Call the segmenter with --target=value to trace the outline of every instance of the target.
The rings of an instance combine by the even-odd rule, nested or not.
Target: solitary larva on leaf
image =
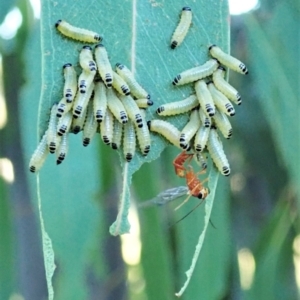
[[[220,66],[213,74],[213,81],[218,90],[222,92],[226,97],[236,104],[239,105],[242,103],[242,100],[240,95],[236,89],[227,82],[224,78],[225,70],[224,68]]]
[[[194,136],[198,130],[201,124],[200,121],[199,111],[197,110],[193,110],[190,115],[190,119],[188,122],[182,130],[180,136],[180,146],[182,149],[186,149],[188,144],[190,141]]]
[[[216,127],[212,126],[210,131],[209,136],[207,143],[207,148],[210,154],[213,161],[222,175],[229,176],[230,174],[230,167],[225,153],[223,147],[222,143],[219,137],[217,132]]]
[[[47,143],[47,131],[46,131],[41,140],[39,144],[33,154],[30,161],[29,165],[29,169],[31,172],[35,172],[39,171],[46,159],[49,152],[48,146]]]
[[[107,89],[106,92],[107,99],[107,103],[108,107],[114,116],[120,123],[124,124],[128,122],[128,116],[126,112],[126,110],[123,104],[119,98],[117,97],[116,92],[112,89]]]
[[[105,84],[107,88],[111,88],[112,87],[113,77],[113,72],[108,56],[107,52],[103,44],[99,44],[95,46],[95,57],[98,68],[98,71],[101,78]]]
[[[215,45],[211,45],[209,48],[210,54],[215,58],[222,64],[227,67],[233,70],[242,74],[248,74],[248,70],[244,63],[243,63],[237,59],[228,54],[224,52],[218,47]]]
[[[75,70],[72,64],[68,63],[63,66],[64,78],[65,79],[63,95],[66,100],[67,103],[71,103],[74,99],[76,94],[77,88],[77,75]]]
[[[172,83],[174,85],[182,85],[196,81],[206,77],[212,74],[217,68],[219,64],[217,60],[215,59],[210,59],[204,64],[200,66],[186,70],[179,74],[175,77]]]
[[[157,114],[161,116],[168,116],[185,113],[191,110],[199,105],[199,102],[196,95],[194,94],[183,100],[169,103],[162,105],[156,110]]]
[[[131,92],[132,96],[138,99],[141,98],[145,98],[150,99],[150,97],[149,93],[144,90],[142,86],[138,83],[133,74],[125,65],[118,63],[116,65],[116,71],[125,81],[129,87]]]
[[[200,80],[195,83],[195,89],[198,100],[200,104],[200,106],[208,117],[212,117],[215,113],[215,106],[211,95],[208,89],[207,85],[204,80]]]
[[[171,48],[174,49],[181,44],[185,37],[191,24],[192,19],[192,15],[191,8],[189,7],[183,7],[182,10],[179,24],[175,30],[171,39]]]
[[[230,116],[234,116],[235,114],[235,110],[232,104],[227,97],[216,88],[212,81],[211,81],[207,83],[208,87],[215,105],[219,110],[225,113]]]
[[[82,69],[87,72],[94,72],[94,74],[97,70],[96,64],[93,58],[92,48],[90,46],[84,45],[86,46],[83,46],[79,56],[79,62]]]
[[[99,42],[103,39],[100,35],[95,32],[89,30],[76,27],[70,24],[63,20],[58,20],[55,25],[55,26],[59,32],[68,37],[77,40],[82,41],[80,42],[93,43]]]
[[[147,124],[150,131],[158,133],[164,137],[172,144],[181,149],[180,144],[179,146],[180,132],[173,124],[163,120],[153,119],[155,120],[148,121]],[[190,147],[191,146],[187,145],[186,149],[183,149],[189,151]]]
[[[135,153],[136,145],[136,136],[133,122],[130,120],[124,125],[123,126],[124,130],[123,141],[123,151],[126,161],[130,162],[132,159]]]

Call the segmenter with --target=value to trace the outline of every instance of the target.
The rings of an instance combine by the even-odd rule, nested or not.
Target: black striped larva
[[[126,161],[130,162],[132,159],[135,153],[136,145],[136,137],[134,125],[132,121],[131,120],[127,120],[129,121],[124,125],[123,126],[124,130],[123,139],[123,151]]]
[[[113,115],[109,109],[107,109],[106,112],[105,116],[103,120],[100,125],[100,129],[101,137],[104,143],[108,145],[110,145],[112,141],[114,127],[114,119]]]
[[[136,126],[140,128],[143,127],[143,121],[140,113],[140,109],[138,107],[136,103],[131,96],[126,96],[120,95],[120,99],[124,106],[130,120],[131,119],[133,121]]]
[[[71,110],[73,106],[73,102],[67,103],[69,102],[67,102],[65,97],[63,97],[59,102],[56,109],[56,115],[59,119],[60,118],[65,114]]]
[[[194,148],[196,152],[202,152],[204,149],[207,143],[208,138],[210,129],[210,127],[206,127],[202,125],[201,125],[197,132],[195,136],[194,144]]]
[[[150,97],[149,93],[145,91],[143,87],[138,83],[133,74],[125,65],[118,63],[116,65],[116,71],[125,81],[129,87],[130,89],[130,93],[131,93],[133,97],[138,98],[136,99],[143,98],[150,99]]]
[[[123,124],[121,124],[118,120],[114,119],[114,127],[112,139],[111,145],[112,149],[116,150],[119,149],[121,144],[123,131]]]
[[[54,153],[56,149],[57,145],[57,137],[56,139],[57,131],[57,118],[56,114],[57,110],[57,104],[55,103],[52,107],[51,109],[49,121],[48,125],[47,136],[47,143],[50,153]]]
[[[85,29],[77,27],[76,27],[70,24],[63,20],[58,20],[55,25],[55,26],[59,32],[68,37],[82,42],[93,43],[99,42],[103,39],[100,35],[95,32]]]
[[[199,114],[201,122],[205,127],[210,127],[211,125],[211,118],[207,116],[203,109],[200,106],[199,110]]]
[[[221,174],[228,176],[230,175],[230,167],[225,153],[223,147],[222,143],[214,126],[212,126],[209,135],[207,143],[207,148],[215,165],[216,165]]]
[[[186,149],[188,146],[188,144],[198,130],[200,126],[200,120],[199,111],[197,110],[193,110],[190,115],[190,119],[182,130],[180,134],[180,146],[182,149]]]
[[[225,70],[224,68],[220,66],[213,74],[212,79],[213,77],[213,81],[218,90],[222,92],[227,98],[235,103],[235,104],[240,105],[242,102],[242,100],[240,95],[236,89],[227,82],[224,78]]]
[[[108,56],[106,49],[103,45],[104,44],[99,44],[95,46],[95,57],[98,68],[98,71],[101,78],[105,84],[107,88],[111,88],[112,87],[113,77],[113,72]]]
[[[143,122],[143,126],[140,128],[136,126],[135,128],[136,130],[136,134],[140,149],[143,156],[145,156],[149,153],[151,146],[151,142],[150,133],[146,123],[146,118],[145,111],[144,109],[140,109],[140,111],[142,118]]]
[[[76,94],[77,88],[77,75],[75,70],[72,64],[68,63],[63,66],[64,79],[65,79],[63,94],[63,95],[66,100],[67,103],[71,103],[74,99]]]
[[[210,75],[217,69],[218,65],[219,65],[217,60],[215,59],[210,59],[204,64],[200,66],[193,68],[187,70],[177,75],[174,79],[172,83],[174,85],[182,85],[199,80],[206,77]]]
[[[227,67],[235,71],[245,75],[246,74],[248,74],[248,70],[244,63],[243,63],[237,59],[228,54],[224,52],[218,47],[215,45],[211,45],[209,48],[210,54],[215,58],[222,64]]]
[[[57,133],[60,137],[61,136],[70,131],[71,126],[72,122],[72,115],[71,111],[69,111],[60,118],[58,122],[57,129]]]
[[[227,116],[224,113],[217,110],[216,111],[216,112],[213,118],[212,118],[215,122],[215,124],[217,127],[221,132],[226,139],[229,139],[232,135],[232,127],[230,121],[229,121]]]
[[[208,87],[215,105],[219,110],[225,113],[230,116],[234,116],[235,114],[235,110],[232,104],[227,97],[216,88],[212,81],[211,81],[207,83]]]
[[[101,123],[105,115],[107,107],[107,102],[106,89],[105,85],[102,80],[96,80],[94,90],[94,112],[95,118],[99,124],[100,123]]]
[[[195,89],[197,97],[201,107],[208,117],[212,117],[215,113],[215,106],[211,95],[208,89],[207,85],[204,80],[200,80],[195,83]]]
[[[194,94],[183,100],[169,103],[162,105],[156,110],[156,113],[161,116],[169,116],[184,113],[189,111],[199,105],[199,102],[195,94]]]
[[[173,124],[163,120],[154,119],[152,120],[147,122],[149,130],[153,132],[155,132],[161,135],[167,139],[170,143],[181,149],[180,144],[179,146],[180,132]],[[184,150],[189,150],[191,146],[187,145],[187,148]]]
[[[96,73],[95,71],[91,72],[88,72],[84,70],[83,71],[80,75],[78,79],[78,89],[81,94],[85,94],[91,85],[94,79]]]
[[[108,107],[114,116],[120,123],[124,124],[128,122],[128,116],[126,112],[126,109],[123,104],[121,100],[117,97],[116,92],[112,89],[107,89],[106,93],[107,99],[107,103]]]
[[[56,164],[57,162],[57,165],[62,163],[62,162],[65,158],[67,154],[68,150],[68,146],[69,142],[68,137],[68,133],[67,133],[62,136],[60,144],[56,152],[57,159]]]
[[[47,144],[47,131],[46,131],[37,147],[32,156],[29,163],[29,170],[32,172],[38,172],[41,168],[45,161],[49,152],[49,150]]]
[[[91,99],[87,107],[86,120],[83,129],[82,138],[83,142],[83,146],[87,146],[91,143],[90,142],[94,136],[98,128],[98,124],[94,116],[93,109],[93,99]]]
[[[182,10],[179,24],[178,25],[175,30],[171,39],[171,48],[174,49],[181,44],[185,37],[191,24],[192,19],[192,15],[191,8],[189,7],[183,7]]]
[[[75,118],[73,118],[71,126],[71,130],[69,130],[75,134],[79,134],[78,133],[83,130],[84,125],[86,118],[87,110],[86,106],[85,108],[79,117]]]
[[[79,55],[79,62],[82,69],[87,72],[91,72],[96,73],[97,69],[97,67],[95,62],[93,59],[92,47],[86,45],[82,47],[82,48]]]
[[[113,79],[112,86],[121,94],[126,96],[130,95],[130,89],[129,87],[120,75],[113,71]]]

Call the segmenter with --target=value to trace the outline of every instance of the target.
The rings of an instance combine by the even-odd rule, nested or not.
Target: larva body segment
[[[113,70],[113,79],[112,86],[121,94],[126,96],[130,95],[130,89],[128,85],[126,83],[121,76],[120,76],[115,72]]]
[[[204,80],[200,80],[195,83],[195,89],[198,100],[200,104],[200,106],[208,117],[212,117],[215,113],[215,106],[211,95],[208,89],[207,85]]]
[[[106,49],[103,45],[104,44],[99,44],[95,46],[95,57],[98,68],[98,71],[100,76],[108,89],[112,87],[113,77],[113,72],[108,56]]]
[[[171,49],[174,49],[181,44],[187,34],[188,31],[192,21],[192,12],[190,7],[183,7],[182,10],[179,24],[178,25],[175,30],[171,39]]]
[[[54,153],[56,149],[57,145],[56,143],[57,139],[56,140],[57,130],[57,118],[56,114],[57,110],[57,104],[54,104],[51,109],[49,121],[48,125],[47,136],[47,143],[50,153]]]
[[[213,83],[214,82],[209,82],[208,84],[208,88],[210,92],[215,105],[218,109],[229,116],[234,116],[235,114],[235,110],[232,104],[226,96],[218,90],[217,89]]]
[[[180,145],[179,144],[180,136],[180,132],[175,126],[168,122],[163,120],[154,119],[154,120],[149,121],[147,122],[149,130],[153,132],[155,132],[161,135],[166,139],[172,144],[181,149]],[[190,148],[189,144],[186,149],[183,149],[188,151]]]
[[[153,105],[153,101],[151,99],[143,98],[141,99],[139,99],[135,100],[136,103],[139,108],[146,108]]]
[[[216,127],[218,128],[226,139],[229,139],[232,135],[232,127],[230,121],[229,121],[227,116],[224,113],[217,110],[216,111],[216,112],[213,118],[212,118],[215,122]]]
[[[99,80],[95,82],[94,93],[95,91],[94,98],[94,116],[98,123],[101,123],[105,115],[107,107],[107,103],[106,88],[104,83],[100,80]]]
[[[113,115],[109,109],[107,109],[106,112],[103,122],[101,122],[100,127],[101,138],[105,144],[110,145],[112,141],[113,134],[114,128],[114,119]]]
[[[225,70],[223,67],[219,67],[213,74],[212,79],[213,77],[213,81],[218,90],[224,94],[227,98],[236,104],[239,105],[242,103],[242,100],[240,95],[236,89],[227,82],[224,78]]]
[[[187,112],[191,110],[199,105],[199,102],[196,95],[194,94],[183,100],[169,103],[162,105],[156,110],[157,114],[161,116],[169,116],[183,113]]]
[[[49,152],[49,150],[47,144],[47,131],[46,131],[37,147],[32,156],[29,163],[29,170],[34,173],[39,171],[43,165],[46,159]]]
[[[123,139],[123,151],[126,161],[130,162],[132,159],[135,153],[136,145],[136,137],[134,125],[132,121],[130,120],[124,125],[123,126],[124,130]]]
[[[121,144],[123,131],[123,124],[121,124],[118,120],[114,119],[114,128],[112,140],[111,145],[112,149],[116,150],[119,149]]]
[[[239,73],[244,74],[242,75],[248,74],[248,70],[244,63],[243,63],[237,59],[230,55],[224,52],[218,47],[215,45],[211,45],[209,48],[210,54],[215,58],[222,64],[227,67]]]
[[[195,151],[199,153],[203,151],[207,143],[208,138],[210,129],[209,127],[204,127],[206,126],[201,125],[197,132],[195,136],[194,145],[194,147]]]
[[[193,68],[187,70],[177,75],[174,79],[172,83],[174,85],[182,85],[196,81],[206,77],[210,75],[217,69],[218,65],[219,65],[217,60],[215,59],[210,59],[204,64],[200,66]]]
[[[56,109],[56,115],[59,119],[60,118],[65,114],[71,110],[73,106],[73,102],[67,103],[69,102],[67,102],[65,97],[63,97],[59,102]]]
[[[73,116],[75,119],[81,116],[83,112],[86,108],[91,97],[94,89],[94,84],[92,81],[86,93],[82,94],[81,93],[77,93],[74,101],[73,112]]]
[[[57,133],[60,137],[61,136],[65,134],[70,131],[71,126],[72,122],[72,115],[71,111],[69,111],[60,118],[58,122],[57,129]]]
[[[141,114],[139,109],[136,103],[131,96],[126,96],[120,95],[121,102],[122,102],[128,115],[129,119],[130,119],[134,122],[135,126],[139,127],[139,128],[143,127],[143,122]]]
[[[66,156],[67,155],[69,142],[68,137],[68,133],[67,133],[62,136],[60,144],[56,152],[57,159],[56,164],[57,162],[57,165],[62,163]]]
[[[133,74],[125,65],[118,63],[116,65],[116,71],[123,79],[126,82],[130,89],[130,93],[133,94],[131,95],[138,99],[143,98],[150,99],[150,97],[149,93],[145,91],[143,87],[138,83]]]
[[[94,107],[93,101],[95,100],[91,99],[87,107],[86,120],[83,129],[83,133],[82,137],[83,141],[83,146],[87,146],[89,145],[97,130],[98,126],[98,124],[94,116],[93,105]]]
[[[199,109],[199,114],[201,122],[204,126],[210,128],[211,126],[211,117],[208,117],[202,108],[201,106]]]
[[[141,109],[140,108],[140,112],[142,117],[143,122],[143,126],[141,128],[136,126],[135,125],[136,134],[140,149],[143,156],[147,156],[150,151],[151,146],[151,142],[150,133],[146,123],[146,119],[145,110]]]
[[[96,71],[88,71],[83,70],[83,71],[80,75],[78,79],[78,89],[79,93],[83,94],[87,92],[87,91],[90,87],[93,82],[96,72]]]
[[[200,122],[200,118],[198,110],[193,110],[190,115],[190,119],[188,122],[182,130],[180,134],[180,147],[185,150],[188,146],[188,144],[190,141],[194,136],[198,130],[201,124]]]
[[[78,133],[83,130],[84,125],[86,118],[87,112],[87,108],[86,106],[84,110],[78,118],[73,118],[71,126],[71,130],[69,130],[75,134],[79,134]]]
[[[128,116],[126,112],[126,110],[123,104],[119,98],[117,96],[114,90],[112,89],[107,89],[106,93],[107,99],[107,103],[108,107],[114,116],[120,123],[124,124],[128,122]]]
[[[58,31],[67,37],[76,40],[83,42],[90,43],[94,43],[99,42],[103,39],[100,35],[95,32],[85,29],[77,27],[74,26],[63,20],[58,20],[55,25]]]
[[[222,143],[219,137],[215,127],[212,127],[210,131],[207,143],[207,148],[210,154],[213,161],[220,173],[226,176],[230,176],[230,167],[226,156],[223,147]]]
[[[65,81],[64,86],[63,95],[66,100],[67,103],[71,103],[74,99],[77,91],[77,75],[75,70],[72,64],[68,63],[63,66],[64,79]]]
[[[80,52],[79,58],[79,62],[82,69],[87,72],[91,72],[96,73],[97,69],[97,67],[95,62],[93,59],[92,47],[88,46],[85,45]]]

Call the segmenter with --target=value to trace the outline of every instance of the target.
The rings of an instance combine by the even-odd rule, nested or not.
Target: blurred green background
[[[299,192],[300,142],[299,117],[300,113],[299,82],[300,37],[299,33],[300,5],[297,0],[261,0],[255,9],[247,13],[232,16],[230,25],[231,53],[248,65],[249,75],[244,77],[230,71],[230,83],[240,91],[243,101],[232,122],[234,133],[232,140],[223,143],[230,162],[232,172],[229,178],[219,178],[215,201],[211,219],[216,228],[209,226],[200,258],[189,286],[181,299],[299,299],[300,277]],[[48,160],[40,175],[41,196],[46,229],[53,243],[56,268],[53,280],[55,299],[125,299],[142,300],[175,299],[174,293],[182,286],[199,235],[203,226],[204,206],[200,207],[187,218],[174,226],[169,226],[193,208],[198,200],[192,198],[181,210],[174,212],[178,201],[161,206],[138,206],[143,202],[153,198],[166,189],[185,184],[174,175],[172,161],[179,151],[173,147],[167,147],[157,160],[144,164],[133,177],[131,191],[133,204],[130,213],[131,233],[120,237],[110,237],[109,227],[117,215],[122,178],[119,156],[101,143],[98,136],[86,150],[78,146],[78,136],[72,136],[69,156],[60,168],[52,168]],[[48,89],[41,77],[41,65],[42,57],[40,35],[40,20],[31,3],[24,0],[0,2],[0,11],[0,158],[0,299],[21,300],[40,300],[48,298],[44,267],[35,175],[29,174],[28,163],[37,142],[38,127],[39,92]],[[69,10],[83,12],[84,3],[75,1]],[[176,17],[181,7],[190,3],[176,3],[173,10]],[[221,20],[210,26],[223,26],[225,20]],[[117,16],[113,22],[121,22],[123,15]],[[215,13],[204,17],[215,20]],[[151,15],[151,11],[141,11],[140,14]],[[131,1],[124,1],[124,11]],[[163,2],[149,1],[159,6]],[[115,39],[113,31],[108,38]],[[39,1],[33,2],[36,10]]]

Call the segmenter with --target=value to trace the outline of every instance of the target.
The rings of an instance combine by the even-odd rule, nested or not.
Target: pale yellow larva
[[[57,104],[55,103],[52,107],[51,109],[50,116],[48,124],[47,137],[47,143],[50,153],[54,153],[56,149],[57,145],[57,137],[56,139],[57,131],[57,118],[56,114],[57,110]]]
[[[73,110],[73,116],[75,119],[81,116],[83,112],[87,106],[90,99],[92,95],[94,88],[94,84],[92,81],[86,93],[82,94],[81,93],[77,93],[74,101]]]
[[[130,120],[129,119],[127,123],[123,125],[124,130],[123,137],[123,151],[126,161],[130,162],[132,159],[135,153],[136,145],[136,137],[134,125],[132,121]]]
[[[57,159],[56,161],[57,165],[62,163],[62,162],[65,158],[67,154],[68,150],[69,140],[68,141],[69,134],[67,133],[61,137],[61,141],[59,146],[56,152]]]
[[[86,120],[83,129],[82,138],[83,142],[83,146],[88,146],[93,138],[97,130],[99,125],[94,116],[94,112],[93,107],[94,106],[93,101],[95,100],[91,99],[88,104],[87,109]]]
[[[143,127],[143,121],[141,116],[140,111],[136,103],[131,96],[126,96],[120,95],[120,99],[124,106],[126,111],[129,118],[130,119],[134,122],[135,126],[140,127],[140,128]]]
[[[207,85],[204,80],[200,80],[195,83],[195,89],[198,100],[200,104],[200,106],[208,117],[212,117],[215,113],[215,106],[211,95],[208,89]]]
[[[71,103],[74,99],[77,91],[77,75],[75,70],[72,64],[68,63],[63,66],[64,79],[65,79],[63,94],[63,95],[67,103]]]
[[[194,144],[194,148],[196,152],[202,152],[204,149],[207,143],[208,138],[210,129],[210,127],[206,127],[202,125],[201,125],[197,132],[195,136]]]
[[[105,84],[107,88],[111,88],[112,87],[113,79],[113,72],[108,56],[106,49],[103,45],[104,44],[99,44],[95,46],[95,57],[98,68],[98,71],[101,78]]]
[[[230,121],[229,122],[227,115],[222,112],[218,110],[216,110],[216,112],[214,116],[212,118],[214,121],[216,126],[221,132],[226,139],[230,139],[232,135],[232,127]]]
[[[114,119],[113,115],[109,109],[107,109],[106,112],[105,116],[103,120],[100,125],[100,131],[101,137],[104,143],[108,145],[110,145],[112,141],[114,126]]]
[[[117,97],[116,92],[112,89],[107,89],[106,91],[107,101],[107,105],[110,110],[114,116],[119,122],[123,124],[127,123],[128,119],[128,114],[127,116],[126,110],[121,100]]]
[[[95,62],[93,59],[92,47],[86,45],[82,47],[82,48],[79,55],[79,63],[82,69],[87,72],[95,72],[97,71],[97,67]]]
[[[144,109],[140,109],[140,111],[142,118],[143,122],[143,126],[141,127],[139,127],[135,126],[136,134],[140,149],[143,156],[149,155],[147,154],[149,153],[151,146],[151,142],[150,133],[148,127],[147,127],[145,110]]]
[[[107,107],[107,102],[106,89],[105,85],[102,80],[97,80],[95,81],[94,94],[94,112],[95,118],[99,124],[100,123],[101,123],[105,115]]]

